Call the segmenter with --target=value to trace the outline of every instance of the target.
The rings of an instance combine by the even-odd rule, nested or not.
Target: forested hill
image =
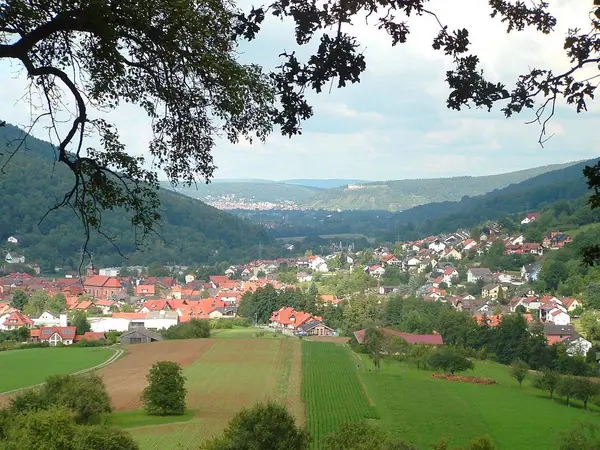
[[[581,202],[582,198],[589,194],[585,178],[582,173],[584,166],[595,164],[596,160],[589,160],[568,167],[543,174],[522,182],[476,197],[464,197],[460,202],[452,202],[432,203],[416,207],[409,210],[397,213],[390,220],[394,225],[393,235],[399,235],[404,239],[411,239],[439,233],[455,231],[460,228],[470,228],[489,220],[502,220],[509,214],[537,211],[554,202],[561,200]]]
[[[401,211],[420,205],[434,202],[457,201],[466,195],[474,196],[484,194],[537,176],[552,171],[567,167],[575,163],[551,165],[490,176],[403,180],[365,183],[348,187],[341,187],[321,192],[303,202],[301,206],[306,209],[343,210],[378,210]]]
[[[107,240],[99,235],[93,235],[89,247],[98,266],[145,264],[155,262],[177,264],[192,264],[219,261],[240,261],[249,257],[257,257],[259,242],[263,244],[263,253],[265,257],[276,250],[270,246],[271,240],[260,227],[240,218],[218,210],[191,198],[164,190],[160,192],[163,219],[158,231],[164,240],[151,235],[143,252],[135,249],[134,230],[131,225],[129,216],[123,211],[107,212],[103,214],[103,228],[108,235],[115,236],[119,249],[128,259],[124,260]],[[19,238],[18,247],[12,247],[13,252],[25,255],[27,261],[38,262],[47,270],[57,266],[78,267],[80,259],[80,250],[84,242],[84,229],[70,210],[63,209],[51,214],[38,226],[39,219],[67,192],[73,177],[63,164],[54,164],[54,150],[50,144],[31,137],[26,139],[26,149],[18,151],[8,163],[0,177],[0,247],[9,249],[6,238],[13,235]],[[21,130],[10,125],[0,128],[0,165],[4,165],[12,152],[9,147],[23,134]]]

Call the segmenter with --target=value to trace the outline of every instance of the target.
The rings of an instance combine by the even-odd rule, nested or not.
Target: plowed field
[[[98,371],[98,374],[102,376],[112,400],[113,405],[116,410],[132,410],[140,407],[140,395],[147,384],[146,377],[150,367],[157,361],[167,360],[176,362],[185,367],[191,364],[212,347],[215,341],[207,339],[197,340],[165,341],[144,344],[137,344],[128,346],[129,354],[113,364]]]

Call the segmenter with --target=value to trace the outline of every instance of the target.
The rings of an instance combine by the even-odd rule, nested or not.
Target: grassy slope
[[[101,364],[112,356],[114,352],[106,348],[38,348],[36,349],[16,350],[0,352],[0,392],[5,392],[11,390],[30,386],[44,382],[45,378],[51,375],[68,374]]]
[[[488,435],[500,449],[538,449],[543,450],[555,448],[557,437],[561,430],[569,428],[574,420],[598,421],[598,412],[584,411],[577,407],[566,408],[560,400],[550,401],[543,392],[532,388],[527,380],[520,391],[516,382],[510,378],[506,367],[495,363],[478,361],[473,375],[493,378],[499,382],[499,386],[484,386],[431,379],[431,373],[396,363],[383,364],[380,373],[376,373],[367,357],[362,355],[363,365],[368,369],[361,371],[361,376],[381,416],[380,424],[397,438],[404,439],[424,448],[444,437],[449,438],[452,445],[463,445],[476,437]]]
[[[551,165],[491,176],[406,180],[389,181],[366,184],[364,189],[346,190],[345,187],[327,190],[305,201],[301,206],[311,209],[340,209],[344,210],[355,209],[375,209],[397,211],[432,202],[457,201],[466,195],[472,196],[484,194],[507,186],[514,183],[518,183],[541,174],[566,167],[575,163]]]

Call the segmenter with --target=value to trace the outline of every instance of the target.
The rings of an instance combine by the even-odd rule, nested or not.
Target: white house
[[[570,317],[568,313],[559,308],[554,308],[556,309],[551,310],[547,317],[547,321],[555,324],[561,326],[570,325]]]
[[[22,255],[20,255],[13,253],[8,252],[5,257],[5,261],[10,264],[24,264],[25,262],[25,257]]]
[[[408,267],[409,268],[417,268],[421,262],[419,258],[413,257],[408,260],[406,264]]]
[[[328,272],[329,270],[327,264],[325,260],[319,256],[318,256],[311,260],[308,267],[314,271],[321,272]]]
[[[312,281],[313,276],[305,272],[300,272],[297,274],[297,278],[298,282],[308,282]]]
[[[17,238],[13,236],[11,236],[7,238],[7,242],[14,244],[18,244],[18,242],[19,242]]]
[[[592,343],[580,336],[575,336],[563,342],[566,344],[566,351],[569,356],[581,355],[585,356],[592,346]]]
[[[37,318],[32,319],[35,326],[40,327],[67,326],[66,321],[66,313],[65,316],[65,321],[64,325],[62,324],[59,316],[56,316],[49,312],[45,311]]]
[[[434,240],[428,247],[429,249],[434,251],[437,253],[443,252],[446,247],[446,244],[438,240]]]

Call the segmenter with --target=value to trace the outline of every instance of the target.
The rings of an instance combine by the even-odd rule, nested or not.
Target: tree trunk
[[[584,405],[584,410],[587,410],[587,405],[588,401],[587,399],[583,401]]]
[[[568,395],[566,398],[566,403],[568,407],[569,405],[569,401],[570,399]]]

